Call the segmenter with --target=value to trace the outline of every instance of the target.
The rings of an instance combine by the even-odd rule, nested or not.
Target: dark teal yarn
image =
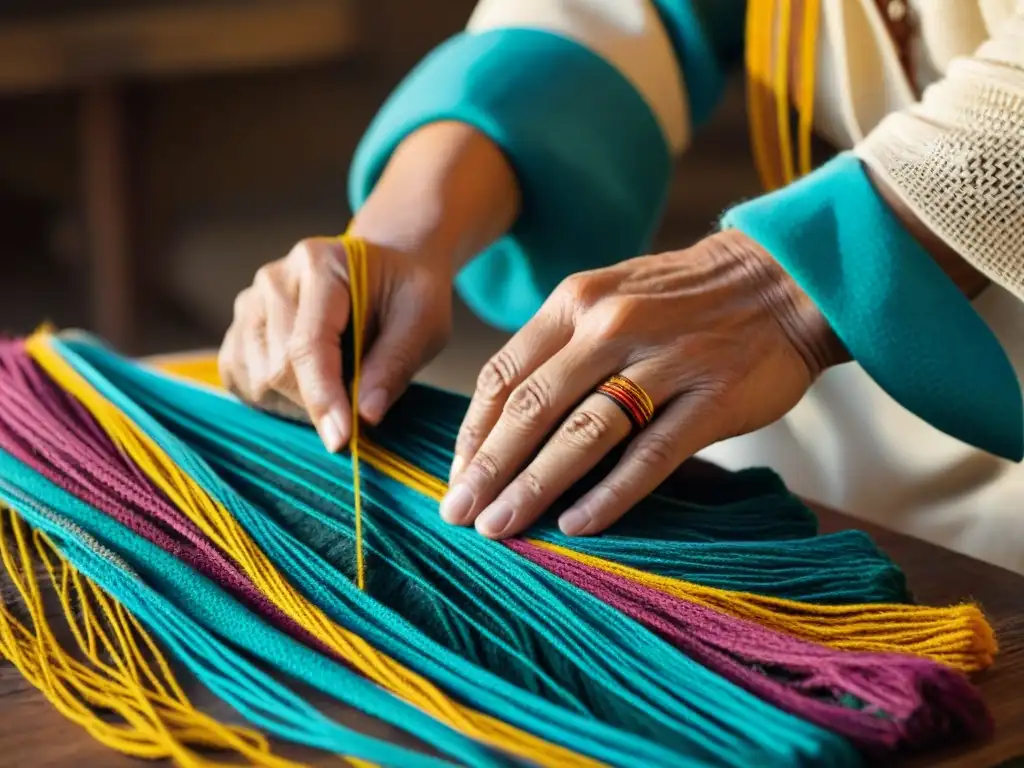
[[[367,468],[364,475],[369,571],[397,574],[386,586],[374,577],[370,596],[355,589],[345,572],[328,561],[327,538],[351,535],[351,492],[346,459],[326,455],[310,429],[272,419],[217,395],[164,379],[85,342],[57,343],[63,356],[164,448],[177,463],[227,507],[271,559],[315,602],[337,621],[472,706],[551,741],[615,765],[854,765],[860,760],[847,742],[767,705],[700,666],[609,606],[473,531],[451,528],[438,519],[435,503]],[[747,514],[750,528],[773,526]],[[806,509],[793,512],[793,519],[808,520]],[[525,672],[526,684],[517,684],[518,673]],[[503,645],[491,650],[492,638]]]
[[[490,766],[504,763],[496,755],[390,695],[353,672],[273,628],[218,587],[169,554],[57,486],[0,449],[0,499],[32,525],[50,534],[56,546],[72,564],[132,612],[199,680],[254,725],[279,738],[317,748],[357,756],[383,765],[412,768],[442,766],[445,762],[354,731],[336,723],[231,648],[235,645],[254,657],[344,703],[374,715],[431,743],[435,748],[469,765]]]
[[[907,602],[910,598],[904,573],[865,533],[856,530],[816,537],[817,521],[808,507],[788,490],[777,474],[763,468],[727,474],[726,479],[695,479],[661,488],[600,537],[567,537],[558,530],[555,514],[568,503],[563,499],[528,535],[649,572],[712,586],[822,604]],[[465,397],[416,385],[400,400],[386,423],[371,436],[383,446],[436,476],[446,477],[451,462],[456,430],[468,403]],[[587,488],[594,481],[589,477],[580,484]]]

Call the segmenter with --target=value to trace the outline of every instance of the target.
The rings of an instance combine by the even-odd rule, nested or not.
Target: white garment
[[[987,454],[947,437],[894,402],[854,363],[827,373],[787,417],[764,430],[711,447],[701,455],[730,468],[764,465],[777,469],[794,491],[853,515],[1024,573],[1024,509],[1024,467]],[[513,26],[543,28],[578,41],[618,68],[646,99],[673,149],[679,152],[690,139],[683,78],[649,0],[481,0],[469,31]],[[873,0],[822,0],[815,98],[815,129],[841,147],[850,148],[865,141],[876,150],[869,156],[878,171],[895,170],[883,149],[896,147],[883,133],[871,135],[887,115],[910,108],[917,100]],[[980,54],[995,66],[1024,56],[1024,33],[1006,24],[1017,14],[1024,14],[1024,0],[910,0],[920,33],[914,47],[918,87],[928,86],[956,67],[957,57],[969,57],[989,36],[1004,36],[996,55]],[[1024,304],[1005,289],[992,286],[974,304],[1010,355],[1020,380],[1024,381]],[[945,215],[947,240],[990,264],[1006,256],[1005,241],[974,248],[964,226],[951,227],[966,215],[948,206],[924,219],[937,225]],[[909,185],[903,196],[926,214],[940,207],[915,198]],[[939,110],[934,110],[952,130],[967,130]],[[914,174],[900,165],[906,185]],[[940,131],[942,121],[932,119],[929,125]],[[971,110],[960,110],[966,121]]]
[[[827,372],[794,410],[781,421],[755,433],[712,446],[700,455],[731,469],[768,465],[780,473],[794,492],[850,514],[1024,574],[1024,465],[1002,460],[946,436],[893,401],[854,363]],[[1012,361],[1019,379],[1024,380],[1024,304],[1003,288],[990,287],[974,305],[999,338]]]
[[[1020,179],[1021,111],[1024,95],[1024,17],[1014,14],[1014,0],[986,0],[983,8],[965,0],[922,0],[912,5],[920,18],[922,58],[930,63],[923,86],[947,73],[947,78],[929,89],[923,105],[914,106],[890,41],[868,17],[875,7],[871,0],[825,0],[819,65],[829,76],[817,89],[816,121],[840,128],[832,133],[841,144],[861,142],[857,151],[894,183],[899,193],[933,229],[978,267],[1013,290],[993,286],[974,302],[976,310],[994,331],[1024,383],[1024,303],[1019,298],[1024,247],[1024,181],[1016,190],[1005,185],[1006,178]],[[796,492],[853,515],[1024,574],[1024,465],[1002,460],[947,437],[891,400],[855,363],[828,372],[786,418],[764,430],[711,447],[701,455],[730,468],[763,465],[774,467]],[[956,181],[969,187],[942,188],[942,177],[921,147],[955,145],[969,146],[983,162],[967,162]],[[856,44],[859,67],[844,69],[848,53]],[[1005,264],[1015,264],[1015,279],[1007,279]],[[994,119],[992,102],[1005,111]],[[878,87],[880,76],[890,85]]]
[[[680,155],[689,144],[691,132],[689,109],[683,76],[669,36],[650,0],[479,0],[465,29],[472,33],[511,28],[544,30],[575,41],[613,66],[643,97],[659,125],[673,155]]]

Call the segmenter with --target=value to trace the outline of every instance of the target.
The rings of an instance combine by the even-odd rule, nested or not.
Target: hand
[[[465,262],[507,231],[518,213],[519,193],[516,177],[500,149],[483,134],[464,124],[440,121],[417,130],[400,144],[349,230],[369,243],[369,322],[360,389],[360,416],[376,424],[407,386],[414,374],[440,350],[450,335],[452,278]],[[222,345],[219,361],[223,383],[247,402],[292,418],[310,418],[328,450],[337,451],[350,439],[352,414],[343,384],[340,342],[350,316],[346,255],[337,239],[316,238],[300,242],[287,257],[261,268],[253,284],[236,299],[234,321]]]
[[[259,269],[252,285],[236,298],[234,318],[220,350],[219,365],[223,384],[244,401],[291,418],[310,418],[328,450],[339,451],[351,435],[352,415],[342,373],[341,337],[351,318],[346,254],[338,239],[315,238],[302,241],[286,256]],[[369,423],[377,423],[422,366],[442,349],[451,332],[451,273],[434,262],[396,249],[370,246],[368,257],[368,337],[361,382],[360,416]]]
[[[536,315],[484,368],[458,437],[450,490],[442,505],[442,516],[453,524],[474,524],[482,534],[498,539],[519,534],[617,445],[631,436],[631,422],[617,404],[593,390],[619,372],[641,386],[651,397],[657,410],[653,422],[632,438],[618,466],[560,516],[559,527],[569,535],[600,533],[656,488],[686,459],[712,443],[768,425],[792,409],[822,370],[844,358],[845,352],[814,305],[762,248],[737,231],[713,235],[691,249],[644,257],[568,278]]]

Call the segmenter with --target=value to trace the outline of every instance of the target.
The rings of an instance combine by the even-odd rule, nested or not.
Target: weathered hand
[[[593,390],[611,376],[621,373],[645,389],[657,408],[653,422],[632,438],[618,466],[560,516],[559,525],[568,534],[600,533],[658,486],[687,458],[716,441],[763,427],[780,418],[797,403],[820,372],[846,354],[815,306],[762,248],[738,232],[723,232],[710,237],[690,249],[634,259],[619,265],[570,277],[555,291],[539,312],[484,368],[458,438],[450,488],[441,513],[451,524],[474,524],[484,535],[500,538],[519,534],[618,444],[630,437],[631,422],[614,402]]]
[[[308,418],[316,427],[327,449],[337,451],[350,439],[352,420],[350,404],[343,384],[341,338],[349,322],[350,302],[346,255],[339,239],[317,238],[301,241],[286,257],[260,268],[252,286],[237,296],[233,321],[218,355],[223,384],[251,405],[294,418]],[[451,272],[431,261],[393,249],[371,246],[368,261],[368,352],[363,366],[360,409],[363,420],[377,423],[422,366],[441,350],[451,332]]]

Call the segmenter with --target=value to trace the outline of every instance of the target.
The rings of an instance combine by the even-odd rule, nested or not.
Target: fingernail
[[[484,510],[476,522],[476,529],[485,536],[497,536],[504,532],[511,522],[514,514],[512,506],[507,501],[498,500]]]
[[[459,525],[466,522],[471,512],[475,499],[474,495],[465,485],[456,485],[450,489],[442,501],[440,511],[442,517],[447,523]]]
[[[320,437],[327,450],[332,453],[338,452],[342,447],[344,439],[344,420],[340,411],[336,408],[330,410],[322,417],[317,426]]]
[[[590,516],[584,509],[576,508],[571,508],[561,515],[558,521],[559,529],[566,535],[573,536],[581,534],[587,527],[591,520]]]
[[[381,389],[374,389],[361,399],[360,410],[365,420],[373,424],[378,424],[383,417],[387,404],[387,396],[385,391]]]
[[[451,465],[449,477],[449,483],[451,483],[461,472],[465,465],[465,460],[460,456],[456,455],[453,460]]]

